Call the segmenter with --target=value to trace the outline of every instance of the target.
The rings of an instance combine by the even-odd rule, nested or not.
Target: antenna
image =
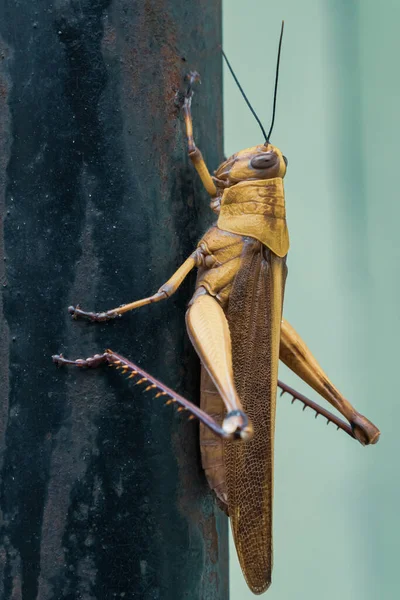
[[[277,95],[277,91],[279,72],[280,60],[282,41],[284,29],[284,21],[282,21],[281,31],[278,50],[277,64],[276,68],[275,85],[274,91],[273,110],[272,119],[270,129],[266,138],[266,142],[270,143],[269,142],[270,137],[273,129],[275,119],[276,105]]]
[[[256,113],[252,107],[250,103],[233,70],[227,57],[222,48],[221,47],[221,51],[223,56],[232,75],[240,91],[250,110],[255,118],[261,129],[263,134],[266,141],[267,143],[268,139],[266,133],[262,124]]]
[[[267,136],[263,126],[261,122],[247,97],[235,74],[231,65],[225,53],[221,46],[221,51],[223,56],[230,71],[243,97],[261,129],[265,139],[265,144],[268,144],[273,129],[275,118],[276,109],[277,91],[279,72],[280,60],[282,41],[284,29],[284,21],[282,21],[281,31],[280,36],[278,50],[277,64],[276,69],[275,82],[273,104],[273,111],[270,129]]]

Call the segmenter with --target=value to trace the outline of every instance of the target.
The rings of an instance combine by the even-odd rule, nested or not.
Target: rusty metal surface
[[[197,426],[110,371],[56,370],[49,357],[60,350],[71,357],[86,356],[108,347],[128,356],[191,400],[198,398],[199,367],[184,330],[184,314],[193,276],[170,301],[144,308],[110,324],[95,325],[72,322],[65,308],[78,302],[85,308],[106,309],[154,292],[187,256],[210,220],[208,202],[187,160],[183,128],[173,101],[185,71],[196,68],[204,81],[193,102],[196,140],[211,168],[216,168],[222,157],[221,60],[217,47],[221,40],[221,1],[105,0],[39,0],[33,3],[4,0],[0,6],[0,335],[0,418],[1,482],[0,598],[4,600],[97,599],[227,599],[227,524],[209,493],[200,467]]]

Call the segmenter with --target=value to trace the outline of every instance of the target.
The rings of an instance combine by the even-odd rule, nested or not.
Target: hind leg
[[[362,445],[374,444],[378,441],[380,433],[377,427],[365,417],[356,411],[354,407],[343,396],[332,383],[328,378],[304,342],[290,324],[284,319],[281,326],[280,359],[292,370],[317,392],[335,407],[350,423],[354,435]]]
[[[238,437],[236,430],[227,430],[222,427],[209,415],[197,406],[181,396],[135,364],[124,357],[108,349],[103,353],[84,359],[69,360],[60,355],[53,355],[52,360],[59,366],[66,365],[70,365],[82,368],[96,368],[102,365],[106,365],[117,368],[124,374],[128,374],[128,379],[136,378],[135,384],[142,384],[146,385],[144,391],[156,391],[155,399],[161,397],[166,400],[166,404],[176,403],[178,406],[178,412],[184,411],[188,411],[192,418],[197,418],[207,427],[217,435],[225,439],[234,439]]]
[[[227,413],[222,426],[226,432],[235,431],[243,439],[249,439],[253,433],[253,428],[244,411],[235,387],[233,375],[231,340],[228,323],[223,310],[215,298],[208,294],[204,288],[200,287],[195,294],[186,315],[186,321],[188,333],[193,345],[203,364],[213,381],[227,409]]]

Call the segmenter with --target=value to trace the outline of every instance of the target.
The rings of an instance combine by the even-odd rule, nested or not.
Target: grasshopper
[[[200,240],[197,247],[166,283],[153,295],[104,312],[87,312],[78,307],[68,307],[72,316],[100,322],[115,318],[142,306],[164,300],[174,294],[192,269],[198,268],[196,288],[186,314],[187,331],[202,364],[200,407],[187,400],[126,358],[111,350],[85,359],[69,360],[60,355],[53,356],[54,363],[96,368],[102,364],[114,366],[146,386],[145,391],[155,390],[157,398],[164,398],[167,404],[176,403],[179,411],[187,410],[192,418],[199,419],[202,464],[210,487],[214,490],[218,503],[230,518],[238,556],[248,586],[256,594],[264,593],[271,583],[272,559],[272,511],[275,413],[277,387],[309,406],[364,445],[377,443],[380,431],[353,407],[332,384],[294,328],[282,316],[283,300],[289,239],[286,221],[283,181],[287,168],[287,160],[279,149],[270,143],[275,114],[279,61],[283,30],[282,25],[275,82],[273,117],[268,136],[257,117],[265,138],[264,143],[238,152],[223,162],[212,177],[194,140],[191,107],[194,83],[200,79],[196,71],[189,74],[189,85],[181,103],[185,123],[189,155],[211,199],[210,207],[219,218]],[[348,424],[277,379],[279,358],[348,420]],[[227,60],[228,65],[249,107],[254,112]]]

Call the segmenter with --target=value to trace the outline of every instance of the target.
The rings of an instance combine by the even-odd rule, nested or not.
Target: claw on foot
[[[53,363],[54,363],[58,366],[62,366],[63,362],[63,354],[61,353],[58,355],[53,355],[52,358]]]
[[[380,432],[378,428],[371,422],[367,418],[360,414],[358,414],[351,420],[350,424],[355,438],[363,445],[369,445],[376,444],[378,441],[380,436]]]
[[[193,86],[196,82],[201,84],[201,79],[199,73],[196,71],[191,71],[186,75],[185,80],[189,82],[188,88],[186,93],[186,97],[191,97],[191,96],[193,92]]]
[[[175,100],[175,105],[180,109],[190,109],[191,101],[193,94],[193,87],[196,82],[201,83],[201,81],[199,73],[195,71],[191,71],[185,75],[185,81],[188,82],[188,86],[185,92],[181,90],[176,93]]]

